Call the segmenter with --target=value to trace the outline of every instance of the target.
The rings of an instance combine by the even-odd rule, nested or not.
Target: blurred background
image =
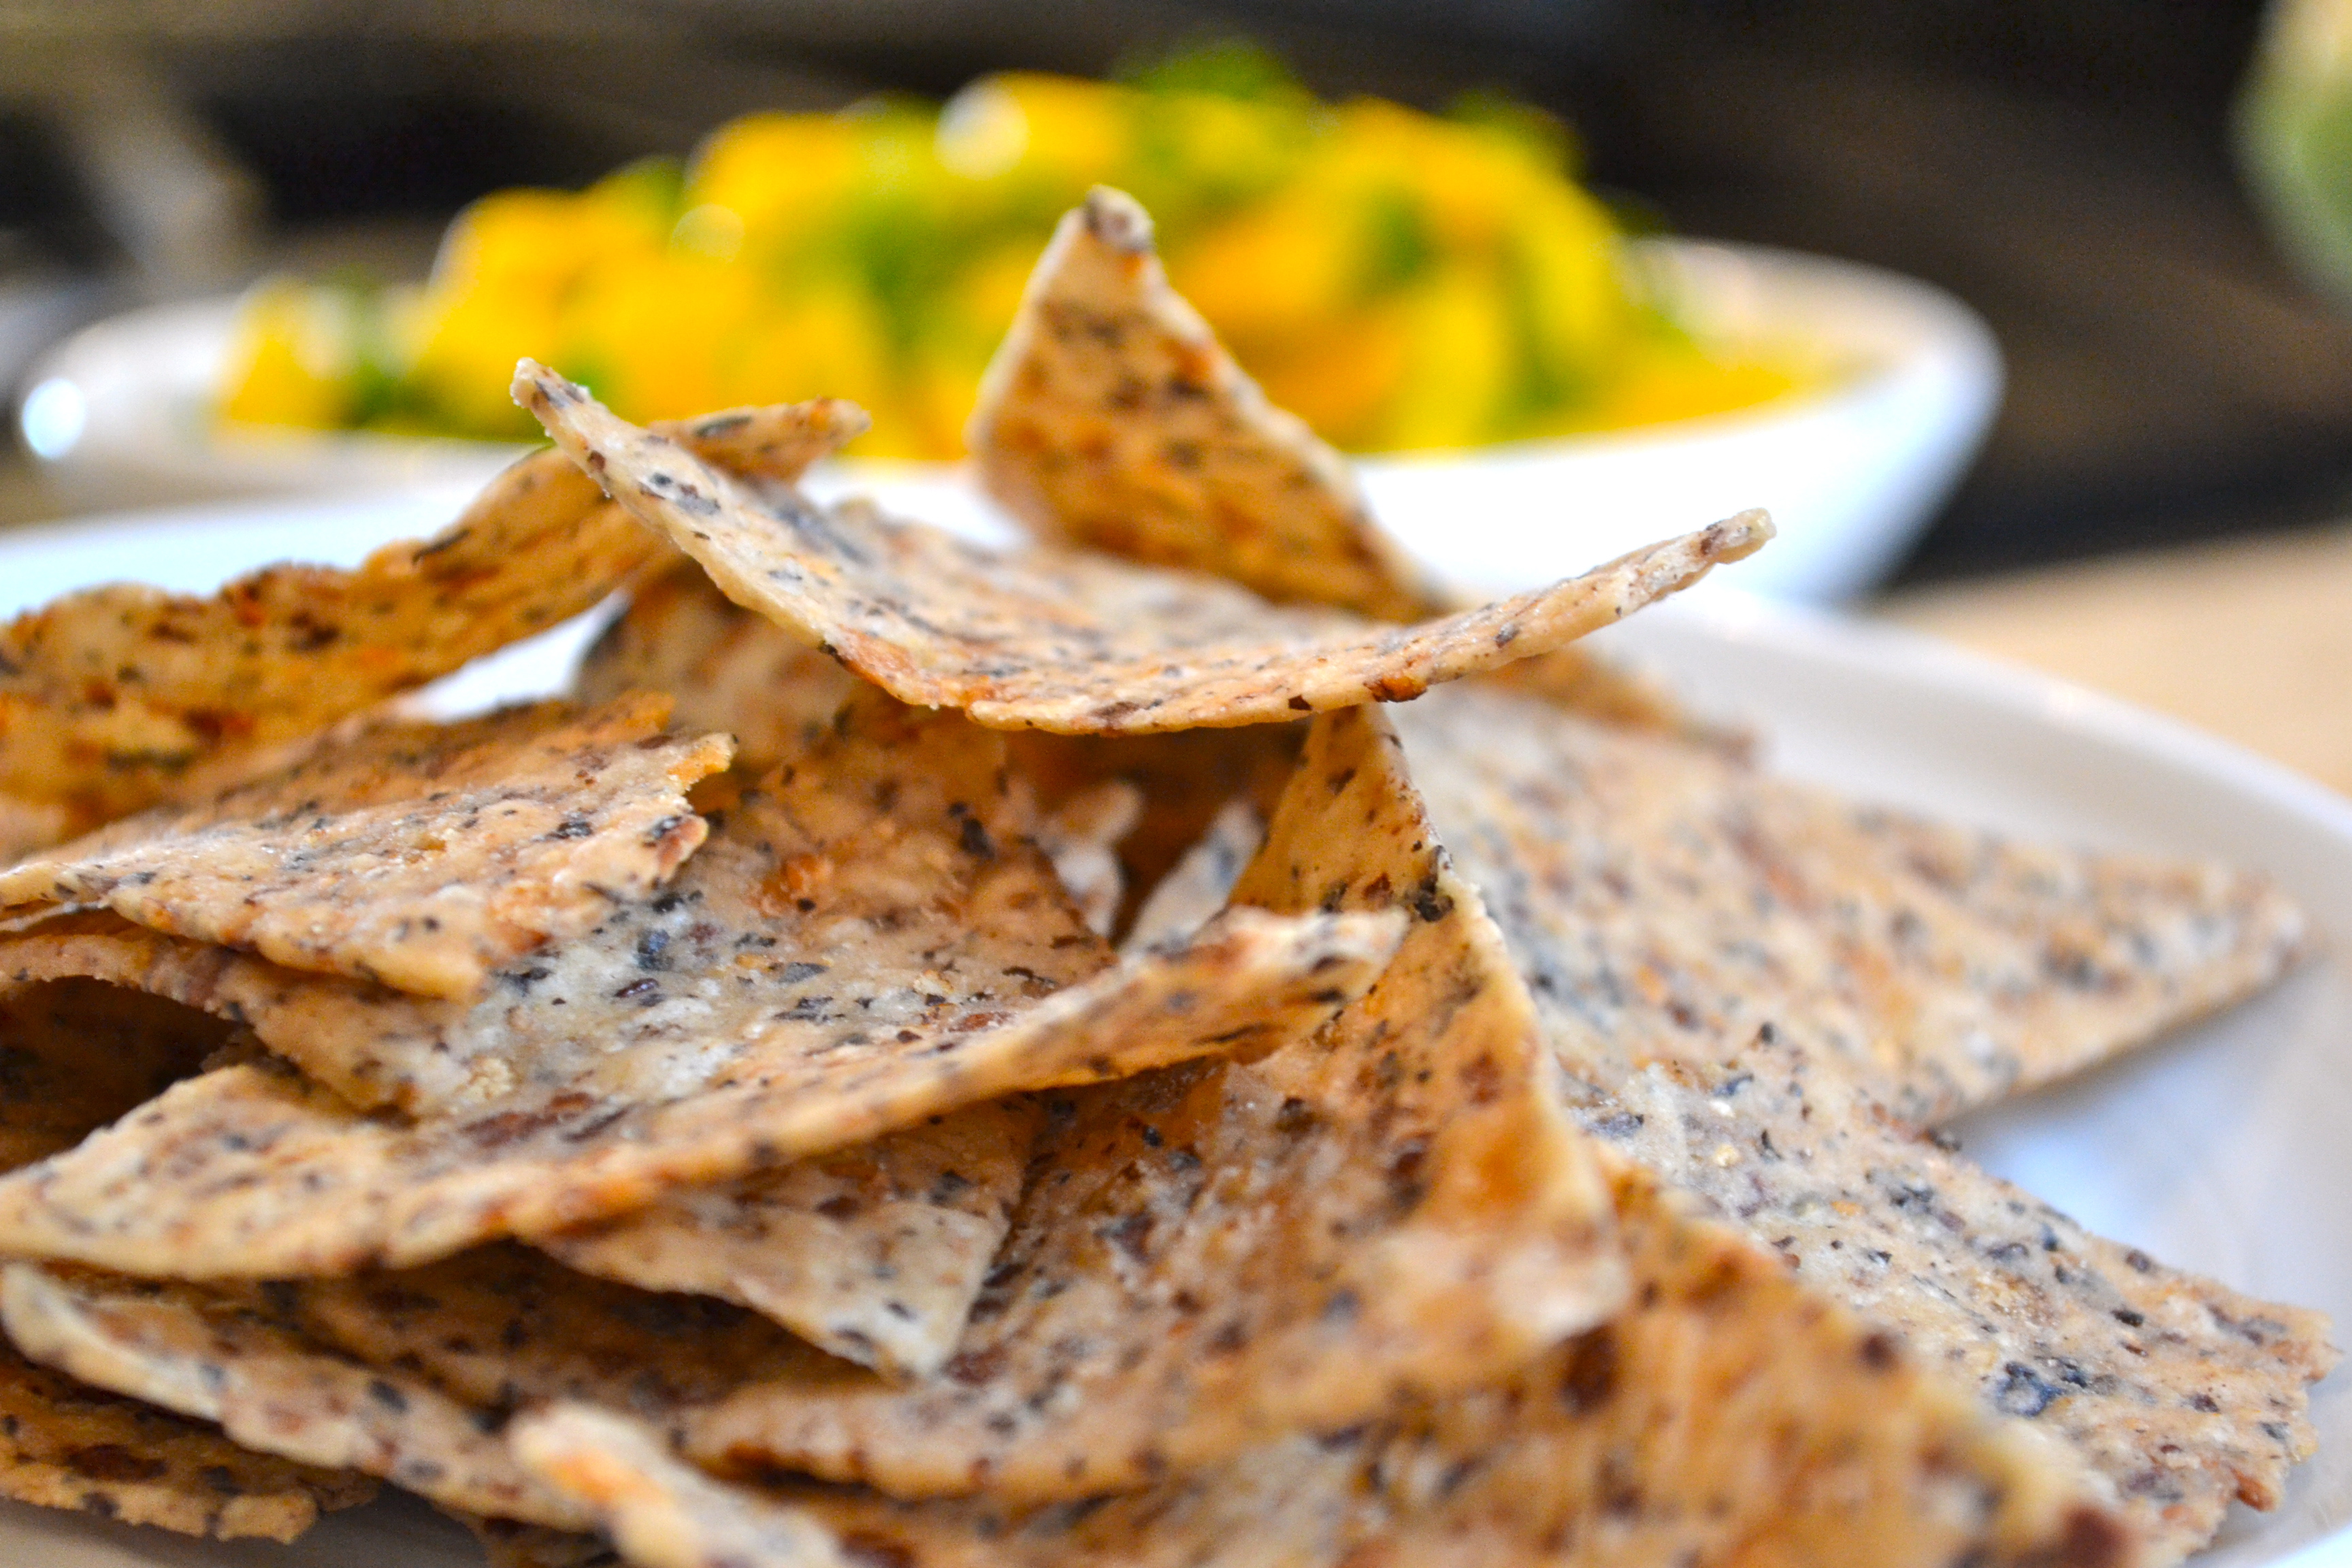
[[[2006,366],[2005,395],[1979,457],[1891,570],[1889,590],[2021,584],[1976,612],[2030,658],[2115,580],[2015,574],[2109,557],[2173,595],[2075,650],[2078,663],[2135,638],[2156,644],[2210,602],[2211,556],[2148,550],[2255,542],[2306,596],[2352,510],[2352,310],[2327,291],[2328,258],[2246,140],[2267,9],[2254,0],[1276,0],[1213,5],[1162,0],[692,0],[530,5],[502,0],[20,0],[0,5],[0,378],[19,395],[39,353],[76,328],[136,304],[220,295],[271,270],[423,277],[452,214],[481,194],[518,184],[576,188],[646,153],[688,154],[719,124],[751,110],[832,110],[897,91],[943,99],[984,72],[1033,69],[1097,77],[1206,38],[1257,39],[1325,100],[1370,94],[1432,110],[1490,90],[1550,112],[1571,129],[1581,178],[1630,225],[1871,262],[1946,289],[1989,322]],[[0,522],[46,519],[63,510],[20,447],[0,468]],[[2331,692],[2346,675],[2342,644],[2303,643],[2276,656]],[[2305,613],[2322,626],[2352,624],[2351,573]],[[1939,595],[1911,593],[1892,610],[1951,630]],[[2347,47],[2341,19],[2288,50],[2297,60]],[[2075,595],[2028,625],[2046,581]],[[2260,604],[2230,624],[2244,632],[2272,613]]]

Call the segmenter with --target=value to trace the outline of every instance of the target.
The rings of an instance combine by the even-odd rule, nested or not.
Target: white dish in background
[[[2216,858],[2270,871],[2309,908],[2324,932],[2352,933],[2352,802],[2209,737],[2111,700],[1885,628],[1753,601],[1733,591],[1704,603],[1673,602],[1601,635],[1612,646],[1669,674],[1704,707],[1754,726],[1776,767],[1870,797],[2042,838]],[[2352,979],[2331,956],[2254,1003],[2074,1083],[1971,1118],[1960,1128],[1970,1153],[2103,1232],[2257,1294],[2315,1306],[2352,1321]],[[436,527],[461,491],[351,501],[229,506],[89,521],[0,538],[0,616],[89,582],[129,576],[192,591],[284,555],[351,563],[378,543]],[[331,1519],[294,1548],[198,1542],[20,1505],[0,1504],[0,1561],[60,1568],[356,1568],[383,1563],[432,1568],[478,1562],[462,1531],[411,1501],[394,1500]],[[2237,1514],[2200,1568],[2352,1568],[2352,1376],[2339,1373],[2315,1391],[2320,1455],[2295,1473],[2275,1515]],[[561,682],[590,630],[575,623],[467,670],[439,692],[445,710],[547,691]]]
[[[1890,569],[1963,473],[1999,405],[2000,361],[1990,331],[1966,307],[1929,286],[1860,265],[1763,248],[1667,240],[1644,247],[1696,333],[1723,343],[1798,343],[1852,372],[1822,391],[1748,410],[1638,429],[1487,447],[1465,453],[1366,458],[1358,465],[1377,516],[1443,575],[1474,588],[1509,591],[1535,585],[1754,505],[1771,510],[1782,536],[1740,580],[1748,592],[1829,602],[1864,591]],[[156,503],[209,497],[387,489],[422,483],[479,483],[520,448],[474,441],[302,432],[223,434],[209,412],[230,342],[233,302],[218,300],[143,310],[91,326],[52,351],[30,374],[19,429],[60,493],[76,508]],[[950,526],[990,531],[1003,522],[952,465],[845,461],[820,488],[868,490],[895,510]]]

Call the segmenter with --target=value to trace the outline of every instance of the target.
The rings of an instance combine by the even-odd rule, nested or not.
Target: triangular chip
[[[1585,1088],[1584,1120],[1680,1192],[1699,1194],[1786,1260],[1799,1282],[1889,1330],[1995,1410],[2061,1435],[2122,1494],[2126,1515],[2165,1557],[2201,1546],[2232,1499],[2272,1506],[2287,1467],[2310,1452],[2305,1387],[2334,1361],[2319,1315],[2252,1300],[2105,1241],[1936,1146],[1881,1108],[1951,1109],[2074,1066],[2215,1005],[2277,972],[2299,923],[2268,884],[2206,868],[2031,849],[1846,805],[1685,750],[1535,717],[1511,698],[1450,692],[1401,724],[1447,841],[1491,899],[1565,1066]]]
[[[486,1410],[567,1399],[590,1400],[654,1419],[666,1419],[684,1405],[708,1403],[749,1380],[788,1377],[813,1384],[876,1384],[875,1374],[821,1352],[767,1320],[732,1305],[699,1297],[652,1293],[577,1274],[539,1252],[500,1244],[415,1268],[334,1278],[205,1288],[225,1304],[241,1305],[318,1346],[376,1368],[422,1377],[454,1397]]]
[[[212,595],[173,595],[134,585],[102,586],[67,596],[0,629],[0,838],[46,844],[175,795],[181,775],[206,758],[300,737],[584,611],[667,552],[556,452],[522,458],[490,482],[450,527],[431,539],[386,545],[354,570],[281,564],[236,579]],[[661,429],[752,482],[792,483],[808,463],[865,429],[864,415],[850,405],[825,401],[714,415]],[[65,814],[54,835],[34,833],[44,810]]]
[[[1057,1100],[1027,1194],[956,1358],[935,1381],[901,1390],[752,1385],[687,1424],[691,1445],[716,1462],[793,1468],[919,1497],[985,1489],[1014,1498],[1082,1497],[1215,1461],[1287,1430],[1339,1428],[1420,1394],[1448,1392],[1507,1372],[1615,1307],[1622,1289],[1605,1188],[1565,1117],[1531,1008],[1475,896],[1448,870],[1402,772],[1394,739],[1374,711],[1360,710],[1320,719],[1238,900],[1279,910],[1405,908],[1415,921],[1388,973],[1316,1038],[1248,1061],[1203,1064]]]
[[[0,1498],[196,1536],[291,1541],[310,1529],[322,1513],[365,1503],[377,1490],[373,1479],[243,1448],[215,1429],[83,1384],[26,1361],[12,1349],[0,1347]]]
[[[499,1436],[469,1407],[413,1379],[396,1379],[317,1350],[257,1316],[205,1303],[201,1297],[173,1287],[53,1273],[15,1263],[0,1278],[0,1321],[23,1353],[79,1380],[218,1426],[240,1445],[308,1464],[350,1469],[388,1479],[450,1508],[575,1530],[593,1516],[518,1468]]]
[[[452,725],[394,724],[318,748],[295,765],[195,805],[158,808],[0,872],[0,910],[19,916],[41,904],[104,907],[164,933],[247,949],[289,968],[337,973],[428,994],[459,998],[477,993],[490,972],[546,942],[581,936],[619,902],[647,898],[702,841],[706,825],[686,805],[686,787],[728,763],[726,737],[665,737],[667,700],[643,694],[583,715],[551,703]]]
[[[838,1356],[903,1375],[930,1375],[951,1355],[1012,1217],[1030,1156],[1038,1110],[1027,1099],[1018,1098],[969,1108],[884,1139],[740,1182],[674,1193],[642,1212],[590,1230],[543,1238],[539,1245],[576,1269],[653,1290],[705,1294],[751,1308]]]
[[[1826,792],[1771,778],[1706,749],[1612,731],[1497,692],[1458,690],[1401,711],[1399,722],[1443,835],[1496,910],[1540,1004],[1587,1021],[1628,1065],[1660,1058],[1711,1064],[1763,1027],[1856,1073],[1896,1113],[1927,1122],[2063,1076],[2248,994],[2273,981],[2298,957],[2306,933],[2302,914],[2264,879],[2200,864],[2029,847],[1841,800]]]
[[[1296,417],[1273,406],[1223,349],[1206,322],[1169,285],[1154,248],[1150,218],[1129,195],[1099,186],[1063,220],[1031,279],[1018,314],[985,374],[965,439],[985,487],[1045,538],[1143,562],[1199,571],[1239,583],[1272,601],[1330,604],[1378,621],[1410,622],[1441,614],[1446,606],[1397,546],[1374,527],[1347,463]]]
[[[1706,1199],[1777,1252],[1796,1280],[1900,1335],[1914,1352],[1995,1409],[2069,1440],[2120,1491],[2126,1513],[2168,1561],[2204,1545],[2233,1500],[2275,1508],[2287,1469],[2315,1449],[2305,1390],[2336,1361],[2322,1313],[2253,1300],[2086,1232],[2068,1217],[1880,1116],[1833,1068],[1815,1068],[1800,1050],[1753,1047],[1711,1070],[1655,1065],[1590,1107],[1586,1120],[1645,1166]]]
[[[152,1104],[69,1152],[0,1181],[0,1250],[174,1278],[283,1277],[424,1261],[503,1235],[542,1236],[642,1208],[667,1193],[863,1142],[961,1105],[1026,1088],[1114,1078],[1172,1059],[1280,1041],[1311,1029],[1371,982],[1392,951],[1394,925],[1369,916],[1232,921],[1181,952],[1145,956],[1032,1002],[997,977],[971,991],[935,969],[907,976],[899,992],[848,1000],[852,1011],[789,1016],[800,998],[831,994],[780,977],[798,959],[759,950],[722,995],[764,996],[752,1037],[717,1034],[686,1053],[650,1036],[603,1060],[575,1058],[551,1080],[524,1079],[496,1100],[413,1124],[358,1111],[323,1089],[256,1063],[225,1068],[174,1086]],[[842,1026],[871,1001],[881,1037]],[[885,1010],[906,1011],[908,1026],[893,1029]]]
[[[1555,586],[1407,628],[1375,626],[1336,611],[1275,607],[1241,589],[1187,574],[1157,572],[1071,552],[995,552],[922,524],[887,521],[861,504],[825,509],[792,491],[757,495],[672,441],[619,420],[573,384],[525,360],[515,379],[516,396],[611,494],[703,565],[727,596],[776,620],[910,704],[961,708],[983,724],[1080,732],[1137,732],[1276,721],[1316,710],[1409,698],[1437,685],[1550,650],[1693,583],[1715,564],[1745,557],[1770,536],[1770,522],[1755,511],[1645,549]]]
[[[0,794],[65,805],[84,828],[163,799],[192,763],[226,750],[296,738],[588,609],[659,552],[626,516],[599,502],[595,489],[551,452],[522,459],[494,480],[449,529],[431,540],[386,545],[356,569],[278,565],[236,580],[211,596],[180,596],[127,584],[87,590],[21,616],[0,632]]]
[[[688,1027],[719,1051],[770,1035],[835,1041],[879,1028],[930,1027],[1039,997],[1109,963],[1109,951],[1076,921],[1049,868],[1023,840],[1033,826],[997,738],[948,715],[924,721],[871,693],[861,718],[824,741],[770,790],[749,793],[673,885],[651,902],[619,907],[595,931],[502,971],[487,994],[468,1004],[416,998],[330,977],[300,975],[240,954],[163,938],[100,917],[63,916],[0,942],[0,985],[87,974],[245,1021],[270,1047],[359,1107],[395,1104],[418,1114],[523,1110],[514,1097],[591,1073],[610,1084],[625,1060],[659,1078]],[[1255,963],[1286,942],[1261,931]]]

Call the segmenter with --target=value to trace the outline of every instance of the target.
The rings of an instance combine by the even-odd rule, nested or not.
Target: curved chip
[[[1272,405],[1219,343],[1208,324],[1169,285],[1154,248],[1150,217],[1126,194],[1098,186],[1062,221],[1030,280],[1018,314],[983,378],[965,440],[984,485],[1044,538],[1150,563],[1194,570],[1236,582],[1272,601],[1329,604],[1377,621],[1411,622],[1444,613],[1446,606],[1402,551],[1374,526],[1346,461],[1294,416]]]
[[[583,715],[553,703],[450,725],[391,724],[320,746],[291,766],[192,806],[159,808],[0,872],[0,911],[21,917],[31,905],[104,907],[163,933],[244,948],[287,967],[341,973],[425,994],[461,998],[478,992],[492,970],[543,944],[582,935],[618,902],[648,897],[703,839],[706,825],[687,806],[686,787],[728,763],[725,737],[665,737],[667,700],[643,694]]]
[[[1745,557],[1771,536],[1769,520],[1753,511],[1635,552],[1558,585],[1410,627],[1378,627],[1336,611],[1276,607],[1232,585],[1066,552],[994,552],[919,524],[886,520],[862,505],[822,509],[793,491],[758,496],[673,442],[617,419],[580,388],[527,360],[517,372],[515,395],[608,491],[704,566],[723,592],[824,648],[908,703],[963,709],[982,724],[1079,732],[1137,732],[1281,721],[1305,712],[1412,698],[1436,685],[1547,652],[1695,582],[1715,564]]]
[[[297,739],[585,611],[668,552],[556,452],[539,451],[499,474],[441,534],[384,546],[354,569],[285,564],[244,575],[211,595],[175,595],[126,584],[74,593],[0,628],[0,862],[12,837],[26,847],[64,837],[175,795],[189,768],[228,752]],[[659,427],[751,482],[793,483],[805,467],[866,427],[854,405],[824,401],[730,412]],[[37,833],[43,811],[64,815],[53,836]]]

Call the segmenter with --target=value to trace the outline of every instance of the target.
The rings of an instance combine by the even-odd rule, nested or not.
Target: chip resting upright
[[[1475,892],[1453,875],[1429,832],[1391,732],[1373,710],[1322,717],[1236,900],[1276,910],[1402,909],[1413,922],[1386,975],[1314,1037],[1243,1060],[1213,1060],[1055,1098],[1030,1185],[954,1361],[929,1382],[893,1390],[754,1384],[685,1423],[691,1449],[715,1464],[800,1470],[918,1497],[983,1490],[1005,1499],[1075,1498],[1141,1485],[1295,1430],[1332,1431],[1407,1401],[1506,1374],[1616,1307],[1623,1289],[1608,1196],[1588,1147],[1568,1121],[1533,1013]]]
[[[1338,611],[1275,606],[1229,584],[1041,547],[1016,553],[994,552],[921,524],[887,520],[860,504],[825,509],[792,491],[757,495],[675,443],[619,420],[576,386],[526,360],[516,374],[515,395],[611,494],[701,564],[728,596],[771,617],[910,704],[963,709],[982,724],[1079,732],[1136,732],[1276,721],[1311,711],[1413,698],[1432,687],[1551,650],[1695,582],[1714,565],[1745,557],[1771,536],[1769,521],[1753,511],[1653,546],[1550,587],[1409,627],[1372,626]]]
[[[1239,583],[1272,601],[1329,604],[1379,621],[1410,622],[1442,614],[1446,606],[1398,547],[1374,526],[1346,461],[1294,416],[1272,405],[1224,350],[1206,322],[1170,287],[1154,248],[1150,218],[1125,194],[1099,187],[1063,219],[1031,279],[1019,313],[985,375],[965,439],[984,485],[1043,537],[1150,563],[1193,569]]]
[[[705,823],[687,806],[686,788],[728,763],[727,738],[665,736],[668,700],[648,693],[583,715],[553,703],[449,725],[394,723],[321,744],[291,766],[196,805],[156,808],[0,872],[0,912],[19,917],[43,905],[105,907],[158,931],[245,948],[287,967],[340,973],[433,996],[469,997],[493,970],[545,943],[581,936],[618,902],[647,898],[704,838]]]

